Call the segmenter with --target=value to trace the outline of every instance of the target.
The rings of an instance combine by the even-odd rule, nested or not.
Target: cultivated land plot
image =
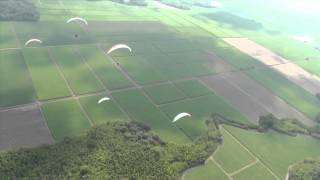
[[[170,83],[166,83],[166,84],[157,85],[147,86],[149,87],[144,87],[144,90],[151,99],[157,104],[162,104],[172,102],[186,98],[186,95],[180,90],[175,87],[175,85]]]
[[[192,51],[190,52],[180,52],[168,53],[166,54],[170,60],[175,62],[176,64],[175,69],[176,67],[178,71],[180,71],[182,77],[188,77],[205,75],[215,73],[215,69],[213,66],[214,62],[213,58],[212,60],[209,56],[206,57],[204,53],[200,51]]]
[[[229,132],[235,137],[253,153],[272,170],[275,174],[284,179],[287,172],[288,167],[291,165],[308,157],[318,157],[320,154],[319,147],[320,149],[320,144],[319,140],[310,137],[304,136],[300,136],[294,137],[288,136],[274,132],[263,133],[259,133],[251,131],[244,130],[232,127],[226,126],[225,125],[225,129]]]
[[[187,117],[176,122],[175,125],[182,129],[184,132],[194,139],[203,133],[206,129],[205,120],[209,119],[213,113],[218,113],[230,119],[235,120],[241,122],[249,122],[245,117],[227,103],[221,98],[217,96],[212,94],[212,95],[197,97],[199,98],[189,99],[184,101],[176,102],[168,104],[161,106],[162,111],[165,112],[171,121],[176,115],[182,112],[187,112],[192,114],[192,117]]]
[[[22,146],[29,147],[37,146],[45,144],[50,144],[54,142],[46,123],[41,114],[40,109],[36,106],[27,106],[29,107],[14,110],[0,111],[0,151],[3,150],[15,148],[22,147]]]
[[[30,76],[26,65],[24,61],[20,50],[7,50],[5,51],[0,51],[0,107],[13,106],[22,104],[26,104],[34,101],[36,96],[34,90]]]
[[[112,95],[115,99],[120,105],[129,115],[131,119],[142,122],[148,125],[162,138],[167,141],[179,143],[184,143],[189,142],[189,139],[177,128],[174,125],[164,114],[143,95],[143,93],[137,90],[128,90],[130,91],[125,91],[112,93]]]
[[[218,95],[222,97],[234,107],[236,108],[251,121],[256,123],[258,121],[259,117],[259,116],[269,114],[269,112],[250,97],[251,96],[240,91],[229,82],[221,76],[205,76],[207,77],[202,77],[201,80],[206,84]]]
[[[63,101],[43,104],[41,107],[44,113],[48,125],[55,140],[59,141],[68,136],[73,136],[83,134],[90,126],[89,120],[85,117],[79,105],[76,100],[65,100],[67,101]]]
[[[296,63],[296,64],[300,65],[300,62],[306,62],[304,61],[307,57],[308,58],[313,61],[318,61],[314,59],[316,59],[320,58],[320,54],[319,50],[314,49],[316,48],[310,47],[312,45],[301,42],[295,39],[291,36],[286,35],[277,35],[277,36],[265,34],[261,34],[258,36],[253,36],[253,40],[274,52],[291,61]],[[310,69],[306,66],[301,66],[304,68],[309,71]]]
[[[166,53],[171,52],[188,51],[193,50],[191,51],[200,50],[200,48],[194,44],[189,40],[183,39],[177,39],[179,40],[175,40],[157,41],[158,42],[154,43],[153,42],[154,46],[158,47],[161,51]]]
[[[102,94],[101,95],[84,97],[79,99],[81,104],[91,120],[92,120],[93,124],[99,124],[103,123],[116,121],[118,120],[127,121],[128,119],[123,113],[113,100],[105,101],[100,104],[96,103],[103,97],[105,97],[108,95]]]
[[[215,51],[216,54],[221,57],[231,65],[235,67],[240,70],[244,70],[249,76],[256,80],[262,85],[266,88],[271,90],[273,93],[281,98],[289,104],[313,120],[319,111],[320,103],[318,99],[313,95],[308,92],[301,87],[292,82],[284,77],[279,73],[267,67],[260,62],[254,59],[249,56],[244,54],[233,48],[216,48]]]
[[[183,179],[186,180],[215,180],[213,179],[222,180],[228,180],[228,178],[219,168],[213,161],[209,160],[205,165],[196,167],[189,170],[185,174]]]
[[[72,23],[66,24],[65,21],[41,21],[39,22],[14,22],[13,24],[18,36],[19,40],[24,43],[30,39],[35,38],[42,40],[43,43],[40,45],[47,46],[60,45],[77,44],[88,43],[92,43],[91,39],[87,33],[81,28],[80,24]],[[31,46],[41,46],[38,44],[34,44]]]
[[[277,95],[284,100],[289,104],[313,120],[319,112],[320,105],[320,101],[313,95],[309,93],[301,87],[293,83],[278,73],[269,69],[261,69],[259,70],[253,70],[248,72],[249,75],[257,80],[261,84],[272,91],[276,95]]]
[[[185,80],[187,81],[182,81],[174,83],[176,87],[182,91],[183,93],[187,95],[187,97],[192,98],[207,95],[212,93],[208,88],[198,81],[196,80]]]
[[[285,76],[293,82],[302,87],[311,93],[316,94],[320,92],[320,78],[311,74],[295,64],[291,63],[288,63],[289,61],[279,56],[262,46],[246,38],[225,38],[224,40],[235,47],[253,57],[258,60],[267,65],[271,65],[272,67],[271,68],[279,72]],[[287,63],[288,64],[282,64],[283,63]],[[276,65],[277,66],[272,66],[272,65]],[[277,65],[278,64],[282,65]]]
[[[18,47],[17,37],[15,36],[13,28],[11,22],[0,22],[0,41],[0,49],[7,48],[11,48]]]
[[[84,27],[90,35],[91,38],[98,42],[120,43],[126,41],[124,42],[143,41],[147,41],[145,42],[164,40],[182,38],[177,32],[165,25],[158,21],[90,21],[90,26],[86,26]]]
[[[273,95],[269,90],[265,88],[257,82],[251,79],[245,74],[241,72],[237,72],[235,73],[226,73],[222,75],[202,77],[203,82],[207,84],[218,94],[222,96],[238,109],[241,112],[246,115],[256,123],[261,115],[265,115],[271,113],[280,118],[296,118],[305,124],[313,126],[314,122],[298,111],[289,105],[284,101],[277,96]]]
[[[128,79],[113,65],[111,59],[104,54],[98,47],[93,45],[88,45],[90,46],[79,46],[76,48],[79,54],[84,58],[87,63],[102,82],[107,88],[111,90],[124,88],[131,87],[132,85]]]
[[[23,55],[29,69],[35,88],[37,93],[38,99],[42,100],[54,98],[70,96],[71,95],[66,84],[63,79],[59,73],[59,71],[48,55],[47,49],[43,48],[30,48],[26,49],[23,49]]]
[[[277,178],[270,173],[261,163],[260,161],[252,166],[242,171],[234,176],[233,177],[234,180],[277,180]]]
[[[85,64],[83,59],[77,54],[76,53],[72,47],[53,47],[49,49],[49,53],[58,64],[74,93],[78,94],[82,94],[92,92],[102,91],[104,89],[103,88],[99,82],[92,73],[89,68]]]
[[[149,63],[147,59],[146,59],[141,56],[130,56],[126,57],[119,57],[115,58],[115,61],[119,63],[119,64],[135,81],[136,82],[143,85],[151,83],[156,82],[166,81],[167,80],[153,65]]]
[[[231,173],[255,161],[255,158],[253,157],[237,142],[228,134],[223,129],[221,132],[223,136],[223,144],[218,149],[215,153],[213,158],[220,164],[227,173]]]

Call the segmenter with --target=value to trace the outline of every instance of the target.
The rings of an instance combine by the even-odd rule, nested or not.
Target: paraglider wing
[[[174,123],[175,122],[182,118],[188,116],[186,117],[191,117],[191,114],[184,112],[182,113],[181,113],[175,116],[175,117],[172,122]]]
[[[127,49],[131,52],[132,52],[132,50],[128,45],[124,44],[115,44],[117,45],[113,45],[108,51],[107,54],[109,54],[114,51],[118,49],[126,48]]]
[[[39,39],[32,39],[28,40],[25,44],[25,46],[26,46],[33,42],[36,42],[41,44],[43,42]]]
[[[72,17],[74,18],[69,18],[71,19],[67,20],[67,24],[68,23],[79,21],[82,22],[87,25],[88,25],[88,22],[84,19],[80,17]]]
[[[98,102],[98,104],[102,103],[102,102],[110,100],[110,98],[108,97],[105,97],[101,98]]]

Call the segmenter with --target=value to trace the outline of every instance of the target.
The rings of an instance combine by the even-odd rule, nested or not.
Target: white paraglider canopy
[[[179,120],[184,117],[191,117],[191,114],[186,112],[181,112],[183,113],[178,113],[180,114],[176,115],[172,122],[174,123],[175,122]]]
[[[111,99],[108,97],[104,97],[102,98],[98,101],[98,105],[99,104],[105,101],[109,101]]]
[[[77,22],[81,22],[87,25],[88,25],[88,22],[84,19],[80,17],[72,17],[74,18],[70,18],[68,21],[67,19],[67,23],[75,22],[79,21]]]
[[[31,43],[36,42],[41,44],[43,42],[39,39],[32,39],[28,40],[25,44],[25,46],[29,45]]]
[[[113,45],[108,51],[107,54],[109,54],[116,50],[126,48],[124,49],[128,49],[131,53],[132,51],[132,50],[128,45],[124,44],[117,44]]]

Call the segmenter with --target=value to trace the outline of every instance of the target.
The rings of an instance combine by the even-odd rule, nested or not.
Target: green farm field
[[[147,0],[148,6],[136,6],[117,3],[106,0],[97,1],[79,0],[34,0],[40,14],[40,20],[33,22],[21,21],[0,22],[0,125],[3,112],[10,111],[26,111],[30,108],[40,108],[40,115],[53,138],[57,143],[65,138],[83,135],[92,126],[118,121],[138,121],[150,127],[151,131],[167,142],[187,145],[196,140],[206,131],[206,120],[210,120],[212,114],[217,113],[236,122],[256,125],[258,121],[250,118],[241,108],[216,92],[201,80],[202,77],[218,77],[228,73],[242,72],[256,83],[278,98],[295,111],[314,121],[320,112],[320,99],[282,74],[226,43],[223,38],[247,38],[260,44],[316,76],[320,78],[320,52],[312,48],[318,41],[320,36],[309,29],[291,30],[292,25],[286,15],[276,22],[274,17],[269,19],[265,13],[255,9],[249,12],[248,6],[249,0],[242,0],[243,4],[235,0],[221,0],[223,6],[219,8],[207,8],[195,6],[188,10],[177,9],[151,0]],[[271,131],[263,133],[222,125],[220,129],[223,139],[221,146],[203,165],[181,172],[182,180],[221,180],[225,179],[246,180],[260,180],[284,179],[289,166],[308,157],[319,157],[320,140],[300,135],[292,137]],[[273,111],[241,87],[234,87],[248,98],[253,106],[262,107],[268,114]],[[313,45],[295,40],[291,36],[308,33],[315,39]],[[108,51],[114,44],[127,44],[133,50],[119,49],[109,54]],[[192,115],[173,123],[174,116],[182,112],[187,112]],[[71,17],[81,17],[88,21],[87,25],[81,22],[65,23]],[[41,43],[32,43],[25,46],[25,42],[33,38],[41,39]],[[97,104],[102,97],[110,97],[109,101]],[[275,6],[288,1],[278,2],[272,0],[270,4]],[[231,99],[236,101],[238,97],[232,95]],[[283,15],[279,10],[276,15]],[[304,22],[305,27],[311,23]],[[311,25],[315,29],[319,25]],[[304,61],[307,56],[310,60]]]

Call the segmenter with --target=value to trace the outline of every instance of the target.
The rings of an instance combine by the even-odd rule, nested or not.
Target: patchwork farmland
[[[199,138],[206,130],[206,121],[212,118],[212,114],[218,114],[235,122],[258,126],[260,117],[271,114],[278,118],[295,119],[306,127],[312,127],[317,125],[316,119],[320,111],[319,87],[320,87],[319,64],[313,59],[320,59],[320,53],[306,50],[311,59],[305,62],[301,54],[295,52],[297,48],[307,49],[303,44],[289,45],[289,51],[272,44],[267,38],[266,31],[277,27],[266,24],[267,28],[263,30],[250,29],[252,24],[246,20],[248,26],[238,27],[231,23],[240,19],[236,16],[226,16],[228,9],[210,11],[205,8],[198,7],[189,11],[169,8],[151,0],[147,7],[128,6],[108,1],[64,0],[38,0],[36,4],[41,16],[39,22],[0,22],[0,151],[58,143],[69,137],[77,137],[86,133],[90,127],[117,121],[137,121],[145,124],[164,141],[179,144],[190,144]],[[293,137],[271,131],[262,133],[219,124],[223,142],[204,164],[185,171],[181,176],[182,180],[212,180],[216,179],[253,180],[277,180],[285,178],[289,166],[308,157],[320,157],[320,140],[304,135]],[[88,21],[88,25],[77,23],[66,24],[65,20],[76,16],[83,17]],[[133,50],[120,49],[110,54],[106,52],[116,43],[127,44]],[[187,119],[173,123],[172,119],[180,112],[187,112],[193,115]],[[24,45],[26,41],[35,37],[42,40],[41,44]],[[108,96],[111,100],[98,105],[98,100]],[[274,43],[278,40],[286,35],[276,36]]]

